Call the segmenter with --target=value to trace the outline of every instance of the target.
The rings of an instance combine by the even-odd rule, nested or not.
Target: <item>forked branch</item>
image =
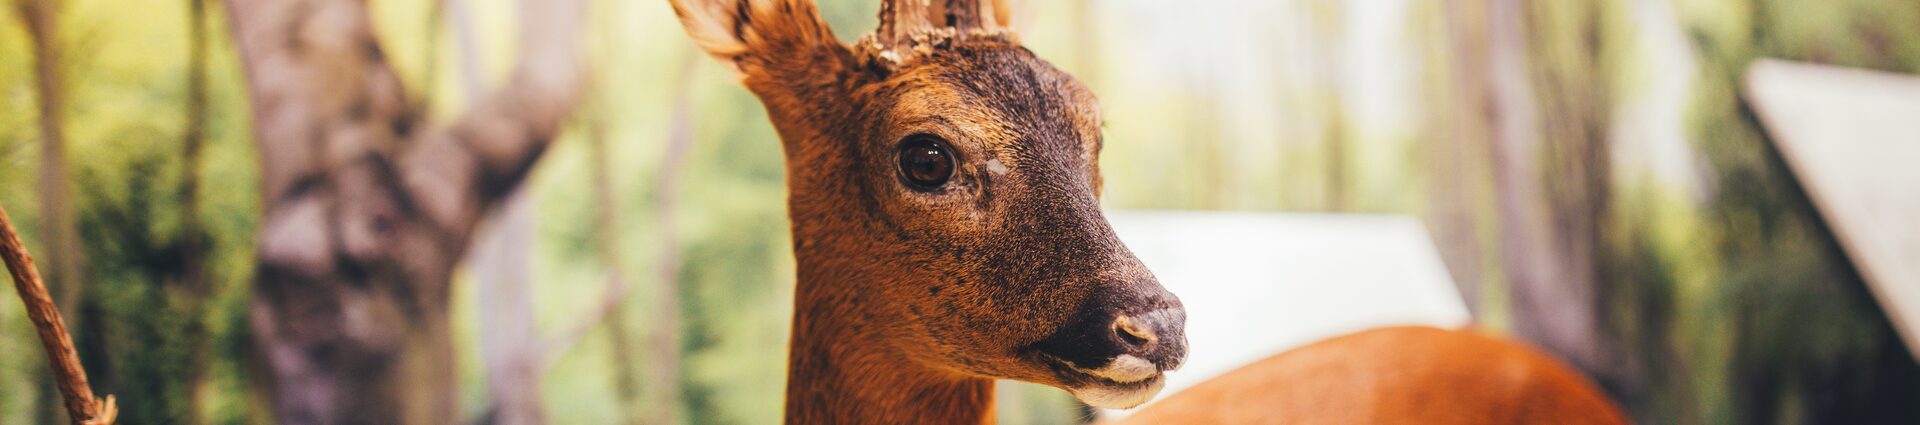
[[[0,207],[0,257],[7,266],[30,319],[34,324],[51,365],[72,423],[79,425],[109,425],[116,422],[117,410],[113,396],[95,398],[63,320],[47,289],[33,265],[33,260],[18,235],[4,209]]]
[[[453,123],[452,134],[465,139],[464,143],[477,157],[485,171],[504,174],[517,182],[570,115],[581,94],[586,70],[578,29],[584,26],[584,3],[577,0],[521,1],[521,28],[518,43],[520,57],[507,83]],[[511,189],[511,185],[497,189]]]
[[[478,222],[521,182],[557,133],[580,93],[584,70],[580,39],[585,3],[579,0],[530,0],[522,3],[518,61],[509,81],[447,125],[434,123],[412,102],[380,47],[364,0],[226,0],[235,42],[246,70],[264,196],[250,324],[266,366],[280,424],[371,423],[434,424],[453,422],[458,414],[457,374],[450,321],[452,271],[469,245]]]

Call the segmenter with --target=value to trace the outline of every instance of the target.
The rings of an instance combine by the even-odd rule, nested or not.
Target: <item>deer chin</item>
[[[1090,406],[1101,408],[1122,409],[1136,407],[1150,400],[1162,390],[1165,383],[1163,377],[1157,375],[1152,378],[1140,382],[1124,384],[1090,383],[1071,388],[1069,392],[1076,398]]]
[[[1106,365],[1096,369],[1088,369],[1074,366],[1067,362],[1047,355],[1048,361],[1065,382],[1064,386],[1074,397],[1093,407],[1121,409],[1134,407],[1149,401],[1163,389],[1165,382],[1163,372],[1151,362],[1133,355],[1119,355]]]

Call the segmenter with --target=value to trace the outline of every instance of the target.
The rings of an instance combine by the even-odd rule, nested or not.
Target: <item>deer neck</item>
[[[791,424],[835,423],[863,424],[906,423],[993,424],[993,380],[934,369],[912,359],[881,339],[877,327],[864,323],[862,314],[851,307],[862,302],[878,302],[848,290],[844,277],[866,275],[853,270],[813,261],[803,244],[796,245],[799,271],[790,358],[785,421]]]

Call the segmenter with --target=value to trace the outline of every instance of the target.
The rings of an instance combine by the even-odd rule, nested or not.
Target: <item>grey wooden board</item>
[[[1406,216],[1196,212],[1120,211],[1107,215],[1119,236],[1169,290],[1180,297],[1188,313],[1189,358],[1181,370],[1171,373],[1160,398],[1251,362],[1313,341],[1375,327],[1410,324],[1458,327],[1470,322],[1469,314],[1425,228],[1417,220]],[[1125,411],[1106,411],[1107,417],[1125,415]]]
[[[1745,94],[1795,175],[1895,326],[1909,349],[1920,361],[1920,77],[1764,59],[1751,66],[1745,80]]]

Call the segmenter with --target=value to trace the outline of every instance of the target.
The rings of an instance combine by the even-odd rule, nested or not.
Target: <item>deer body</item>
[[[1173,394],[1124,419],[1124,424],[1462,424],[1581,424],[1604,425],[1628,423],[1625,417],[1595,385],[1566,364],[1533,348],[1472,332],[1424,327],[1388,327],[1327,339],[1269,357]]]
[[[1115,236],[1098,206],[1101,135],[1097,101],[1085,87],[1020,46],[1005,24],[1008,8],[996,0],[883,0],[879,29],[850,46],[836,40],[810,0],[669,0],[695,44],[736,72],[745,86],[761,99],[781,139],[786,159],[797,282],[786,409],[788,423],[989,423],[993,418],[992,379],[1014,379],[1062,388],[1089,405],[1107,408],[1135,407],[1159,393],[1166,371],[1178,368],[1186,356],[1183,307]],[[1238,377],[1214,386],[1219,394],[1270,390],[1289,383]],[[1255,418],[1261,407],[1242,405],[1243,417]],[[1332,374],[1313,374],[1316,379],[1340,379]],[[1300,374],[1270,373],[1279,380]]]

